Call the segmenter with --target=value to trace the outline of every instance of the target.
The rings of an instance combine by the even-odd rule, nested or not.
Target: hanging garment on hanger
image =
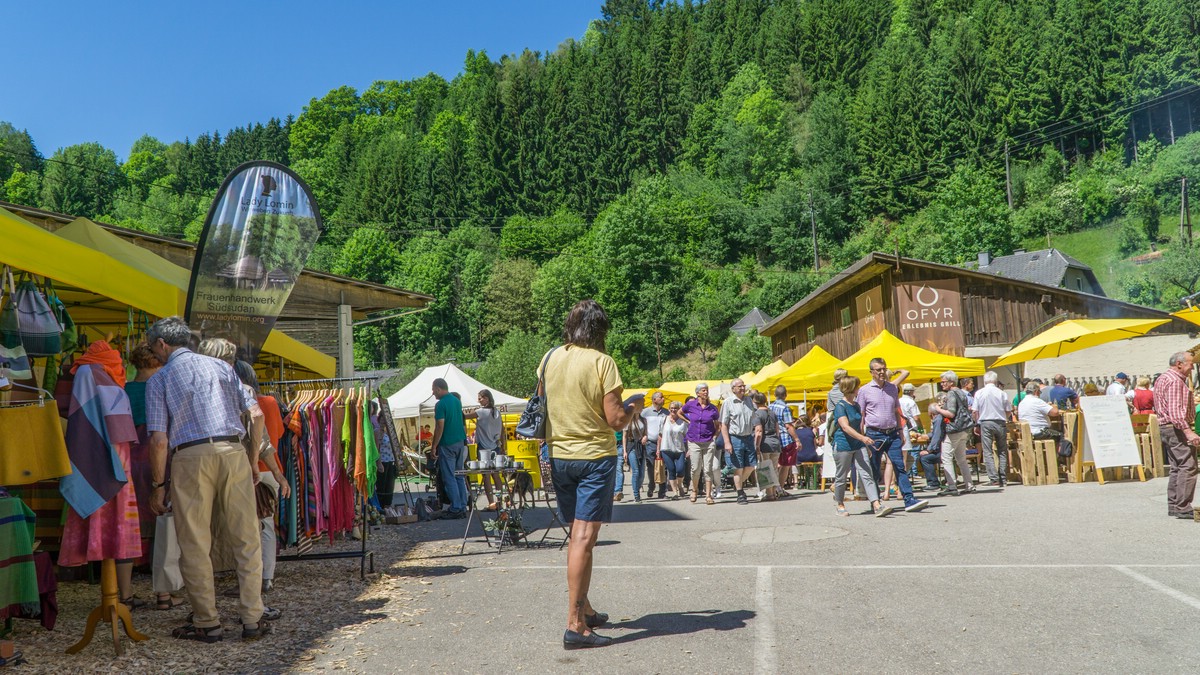
[[[137,437],[127,396],[103,366],[77,363],[67,435],[67,445],[74,472],[61,480],[61,488],[71,508],[68,512],[58,564],[62,566],[81,565],[89,561],[138,558],[142,551],[136,495],[129,474],[129,446]]]
[[[138,439],[127,396],[104,368],[76,363],[66,441],[73,472],[62,478],[61,487],[64,497],[79,516],[85,518],[110,501],[128,484],[128,449],[127,444]],[[118,450],[120,445],[125,445],[123,459]]]
[[[31,404],[14,407],[0,407],[0,485],[24,485],[52,478],[57,478],[72,473],[57,407],[52,400],[43,405]]]
[[[364,450],[363,465],[365,482],[364,489],[360,491],[366,500],[375,494],[377,478],[377,465],[380,459],[380,455],[371,420],[371,399],[365,394],[362,398],[362,424],[364,443]]]

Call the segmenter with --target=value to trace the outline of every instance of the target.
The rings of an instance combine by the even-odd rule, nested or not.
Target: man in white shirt
[[[1116,380],[1109,384],[1106,390],[1106,395],[1113,396],[1113,395],[1125,397],[1127,391],[1128,377],[1124,372],[1119,372],[1116,376]]]
[[[1005,392],[998,387],[998,374],[993,371],[987,371],[984,376],[984,387],[974,395],[974,410],[980,429],[983,458],[991,485],[1004,487],[1007,474],[1007,438],[1006,421],[1011,410],[1011,404]]]
[[[663,425],[669,414],[664,406],[665,398],[662,392],[656,391],[652,397],[652,406],[641,411],[641,416],[645,425],[645,433],[641,440],[644,450],[645,474],[648,478],[647,499],[653,498],[655,490],[654,472],[655,462],[657,458],[659,441]],[[658,496],[661,500],[666,498],[667,483],[658,484]]]
[[[906,427],[903,431],[903,449],[905,456],[911,458],[912,463],[908,470],[910,481],[915,477],[919,462],[919,457],[914,449],[911,439],[911,432],[920,427],[920,411],[914,398],[915,388],[912,383],[905,383],[902,388],[903,393],[899,400],[901,412]]]
[[[1036,382],[1030,381],[1026,387],[1026,392],[1030,395],[1022,399],[1018,407],[1018,420],[1029,424],[1031,433],[1035,439],[1042,438],[1056,438],[1062,434],[1050,428],[1050,417],[1057,417],[1060,413],[1057,407],[1044,401],[1039,397],[1040,389]]]

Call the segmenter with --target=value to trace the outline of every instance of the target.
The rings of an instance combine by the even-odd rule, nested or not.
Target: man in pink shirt
[[[856,400],[862,412],[863,432],[873,441],[872,464],[875,479],[879,480],[881,458],[885,453],[895,468],[896,477],[905,505],[905,511],[919,511],[928,505],[927,501],[915,499],[905,465],[902,434],[904,422],[900,408],[898,387],[909,375],[908,370],[897,370],[892,380],[888,381],[888,370],[884,359],[876,358],[870,362],[871,380],[860,387]]]

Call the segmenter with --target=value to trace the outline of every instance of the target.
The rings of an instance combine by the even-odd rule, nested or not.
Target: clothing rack
[[[364,580],[368,565],[371,572],[374,573],[374,552],[367,549],[370,527],[367,510],[369,497],[362,495],[357,495],[361,502],[360,516],[361,522],[361,549],[357,551],[349,551],[284,555],[276,557],[277,562],[302,562],[320,560],[359,558],[360,562],[360,579]],[[378,378],[374,377],[344,377],[283,381],[272,381],[260,384],[260,389],[270,388],[279,389],[288,385],[303,384],[365,383],[372,385]]]

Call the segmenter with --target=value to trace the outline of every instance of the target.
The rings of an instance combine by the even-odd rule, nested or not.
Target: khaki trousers
[[[261,597],[262,567],[259,520],[257,516],[251,471],[243,446],[238,443],[221,442],[190,447],[174,452],[171,469],[171,490],[172,506],[181,553],[180,570],[194,614],[193,626],[213,629],[221,624],[217,610],[211,552],[213,546],[212,523],[215,511],[224,520],[223,529],[236,562],[240,589],[239,612],[243,624],[256,624],[260,619],[264,609]]]

